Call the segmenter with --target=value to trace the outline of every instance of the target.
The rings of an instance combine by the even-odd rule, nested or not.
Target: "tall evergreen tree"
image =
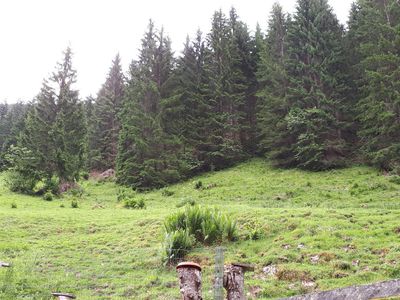
[[[98,94],[97,98],[93,106],[94,106],[93,117],[91,122],[93,122],[93,136],[90,138],[92,142],[90,150],[91,168],[102,170],[110,168],[115,168],[117,154],[118,138],[120,127],[119,115],[122,105],[122,101],[124,94],[124,78],[121,65],[120,56],[117,54],[113,62],[106,80]]]
[[[400,170],[400,164],[400,44],[400,6],[397,0],[365,0],[358,2],[357,10],[353,14],[354,18],[350,28],[349,34],[355,46],[359,60],[357,67],[359,79],[360,100],[358,106],[360,126],[359,134],[364,155],[368,161],[386,170]]]
[[[11,145],[16,145],[18,137],[24,128],[24,122],[26,114],[29,108],[29,104],[20,102],[13,104],[9,104],[5,103],[0,105],[0,171],[5,167],[5,155]]]
[[[175,135],[182,143],[181,159],[186,162],[190,175],[208,168],[206,160],[209,138],[209,134],[207,127],[209,116],[212,109],[205,97],[206,91],[207,77],[204,67],[207,50],[201,32],[198,31],[194,40],[191,41],[187,38],[181,57],[177,60],[177,66],[174,72],[173,85],[173,95],[163,109],[164,127],[167,133]]]
[[[296,13],[288,31],[288,59],[285,67],[288,77],[287,104],[290,109],[285,119],[287,126],[288,133],[285,144],[289,146],[280,147],[276,156],[279,164],[283,166],[294,166],[314,170],[320,170],[342,165],[345,154],[346,144],[342,136],[344,126],[341,115],[344,105],[343,93],[344,87],[340,74],[343,63],[343,51],[342,47],[343,29],[326,0],[298,0]]]
[[[162,186],[180,179],[180,164],[176,154],[179,147],[176,140],[167,135],[162,123],[162,102],[171,96],[170,80],[174,61],[169,39],[163,35],[163,31],[157,32],[151,20],[148,29],[142,41],[139,60],[130,65],[130,75],[121,116],[122,120],[122,126],[120,134],[117,164],[117,174],[118,182],[132,186],[137,189],[144,189]]]
[[[287,32],[290,20],[288,16],[284,13],[282,8],[278,3],[274,3],[268,25],[268,30],[266,38],[260,46],[257,76],[259,82],[258,101],[258,116],[259,153],[264,154],[268,153],[273,159],[275,151],[279,149],[278,153],[283,151],[282,149],[288,146],[288,142],[285,137],[287,126],[285,119],[289,109],[286,97],[288,86],[288,78],[285,67],[287,59]]]
[[[69,47],[64,53],[64,58],[62,62],[57,64],[56,70],[48,81],[44,81],[41,91],[35,101],[33,108],[29,113],[26,120],[26,127],[20,140],[19,145],[29,150],[35,159],[35,164],[37,171],[41,173],[43,177],[50,180],[53,176],[57,176],[61,182],[71,182],[77,179],[84,165],[84,156],[86,127],[85,127],[83,106],[78,97],[78,91],[73,89],[73,85],[76,80],[76,72],[72,67],[72,53]]]

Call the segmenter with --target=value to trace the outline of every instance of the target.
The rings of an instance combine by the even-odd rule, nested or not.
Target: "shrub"
[[[72,197],[82,198],[82,197],[84,193],[84,189],[82,187],[78,186],[75,187],[69,190],[70,195],[74,196]]]
[[[174,192],[172,191],[170,191],[166,189],[165,188],[162,192],[162,196],[167,197],[173,196],[174,194]]]
[[[178,229],[180,230],[173,231],[165,234],[164,245],[166,260],[169,264],[170,262],[177,261],[183,259],[186,254],[191,250],[195,242],[193,236],[186,230]]]
[[[11,204],[11,208],[16,209],[17,208],[17,204],[14,202],[12,203]]]
[[[117,201],[119,202],[127,199],[132,198],[134,197],[134,193],[133,190],[127,188],[121,187],[123,188],[119,188],[117,194]]]
[[[183,210],[171,215],[165,220],[164,225],[166,236],[167,237],[179,231],[179,238],[182,239],[183,232],[193,238],[194,241],[200,243],[208,245],[225,240],[232,241],[237,239],[237,233],[236,222],[228,216],[224,215],[219,211],[215,209],[206,208],[199,206],[188,206]],[[171,256],[175,258],[179,256],[177,253],[170,253],[172,255],[168,256],[169,261]],[[170,250],[165,249],[167,253]]]
[[[133,199],[128,199],[124,200],[124,207],[130,209],[144,209],[146,208],[145,201],[142,199],[137,200]]]
[[[8,171],[7,174],[6,183],[11,192],[16,192],[26,194],[33,194],[34,187],[35,187],[38,181],[37,179],[29,176],[20,172],[14,171]]]
[[[53,194],[49,191],[48,191],[43,195],[43,199],[47,201],[52,201],[53,199]]]
[[[45,183],[44,189],[45,191],[49,191],[53,194],[55,195],[59,194],[59,189],[60,181],[58,177],[56,176],[52,176],[52,177],[46,180]]]
[[[193,206],[196,205],[196,201],[194,199],[188,198],[190,199],[184,199],[175,206],[178,208],[179,208],[183,207],[187,205]]]
[[[203,185],[202,181],[197,181],[195,184],[195,189],[197,189],[197,190],[202,188],[203,186]]]
[[[83,171],[80,173],[80,177],[85,180],[88,180],[89,178],[89,173],[87,171]]]
[[[78,208],[79,207],[78,202],[76,199],[73,199],[71,202],[71,207],[74,208]]]
[[[400,176],[396,175],[392,176],[390,176],[389,181],[390,182],[395,184],[399,184],[400,186]]]

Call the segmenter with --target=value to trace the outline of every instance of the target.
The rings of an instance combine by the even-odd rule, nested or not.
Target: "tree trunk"
[[[244,273],[242,268],[238,266],[228,265],[230,266],[225,266],[224,277],[224,287],[227,291],[227,300],[244,300],[246,299],[244,293]]]
[[[201,291],[201,270],[200,266],[194,263],[181,263],[177,266],[177,270],[179,275],[180,291],[182,296],[182,300],[202,300]]]

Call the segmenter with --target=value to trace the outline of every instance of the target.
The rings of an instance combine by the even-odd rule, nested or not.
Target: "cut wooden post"
[[[246,300],[244,289],[244,273],[248,271],[254,271],[254,267],[247,264],[235,263],[225,267],[224,274],[224,287],[227,291],[227,300]]]
[[[201,275],[201,268],[198,264],[191,262],[181,262],[176,268],[179,275],[180,292],[183,300],[202,300],[201,291],[201,286],[202,282]]]
[[[54,292],[51,294],[55,297],[57,297],[57,299],[62,300],[76,299],[76,296],[75,296],[71,294],[65,293]]]
[[[11,267],[11,264],[10,263],[2,262],[0,260],[0,267]]]

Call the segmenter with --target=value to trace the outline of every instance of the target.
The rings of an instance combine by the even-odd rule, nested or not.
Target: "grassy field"
[[[369,167],[354,167],[342,170],[315,173],[293,170],[272,169],[266,161],[256,159],[224,171],[206,174],[169,188],[135,196],[145,200],[147,208],[143,210],[125,209],[117,199],[118,187],[113,183],[99,183],[91,180],[81,183],[85,193],[78,200],[78,208],[71,208],[72,194],[52,201],[11,193],[5,188],[4,177],[0,177],[0,260],[13,263],[13,269],[0,268],[0,299],[48,299],[51,291],[73,292],[81,299],[180,299],[175,266],[165,266],[162,261],[163,220],[185,203],[193,200],[198,204],[218,208],[237,219],[240,238],[237,242],[225,244],[225,262],[249,262],[256,266],[255,272],[246,274],[246,287],[249,298],[266,299],[283,297],[316,290],[322,290],[400,277],[400,179],[386,176]],[[212,299],[212,280],[214,268],[214,247],[199,247],[188,254],[187,259],[200,263],[203,268],[203,299]],[[204,189],[194,189],[196,181],[202,181]]]

